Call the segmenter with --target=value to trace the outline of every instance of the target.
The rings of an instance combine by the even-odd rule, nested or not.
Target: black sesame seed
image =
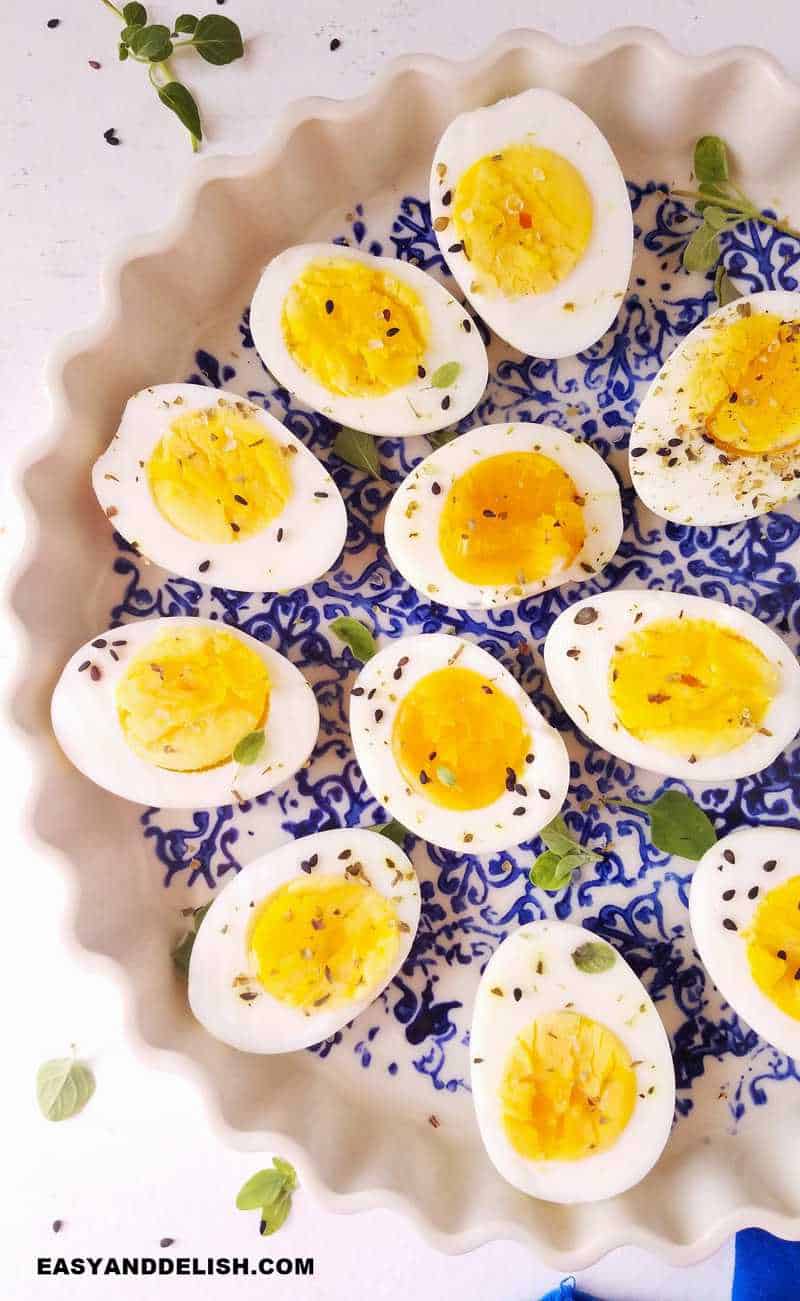
[[[777,864],[775,860],[767,860],[763,865],[763,870],[766,872],[771,872],[775,869]]]
[[[451,399],[449,395],[445,395],[442,399],[441,404],[442,409],[445,410],[449,409],[451,403]]]
[[[648,448],[642,447],[637,447],[631,450],[630,454],[632,458],[637,458],[642,456],[646,454]]]
[[[759,887],[757,885],[749,888],[747,895],[748,899],[755,899],[758,895],[759,891]]]
[[[732,931],[737,931],[738,929],[736,922],[729,918],[725,918],[722,923],[725,929]]]
[[[574,620],[575,624],[581,626],[588,625],[594,622],[598,616],[596,609],[592,607],[584,607],[576,613]]]
[[[234,494],[234,500],[239,504],[246,506],[249,504],[246,498],[245,498],[239,494]]]
[[[420,784],[424,785],[429,782],[429,778],[425,771],[421,769],[419,777]]]
[[[234,521],[230,521],[230,526],[231,530],[236,534],[240,533],[240,528],[239,524]]]
[[[522,992],[521,988],[515,987],[512,992],[513,993],[513,997],[516,1002],[520,1001],[522,997]]]
[[[729,863],[734,864],[736,860],[735,861],[735,856],[732,850],[726,849],[723,853],[723,858]]]
[[[346,860],[352,856],[352,849],[345,849],[339,853],[338,858],[340,860]]]
[[[325,310],[327,314],[332,314],[334,310],[334,304],[333,300],[327,299],[325,305]]]
[[[551,798],[551,793],[543,788],[539,788],[538,793],[541,798],[547,800]]]
[[[386,332],[386,337],[389,338],[396,336],[400,331],[398,326],[394,326],[389,328]]]
[[[527,799],[527,790],[525,786],[521,783],[517,783],[514,788],[515,792],[520,796]]]
[[[426,376],[426,370],[424,366],[420,364],[417,368],[417,374],[420,379],[424,379]]]
[[[284,535],[284,531],[283,527],[279,527],[277,531],[276,538],[278,543],[282,542]]]
[[[531,752],[525,755],[525,762],[528,764],[532,764],[534,760],[534,756]]]
[[[338,37],[334,37],[329,44],[329,48],[332,53],[339,49],[341,45],[341,41]]]
[[[91,664],[91,660],[84,660],[78,667],[78,672],[83,672],[89,668]]]
[[[800,980],[800,968],[799,968],[795,971],[794,978],[795,981]]]
[[[109,653],[111,657],[114,661],[119,662],[119,656],[117,652],[111,646],[109,649]]]
[[[106,639],[102,638],[98,638],[91,643],[92,647],[99,649],[102,649],[106,647],[107,643]]]
[[[316,491],[313,496],[318,499],[323,499],[329,496],[328,492],[324,491]]]
[[[63,1220],[59,1219],[55,1219],[52,1224],[52,1231],[58,1234],[63,1226]]]
[[[781,949],[782,950],[778,950],[776,955],[778,959],[785,961],[787,958],[787,954],[785,950]]]
[[[377,691],[377,687],[374,687],[368,692],[367,697],[368,701],[371,701],[374,697]]]
[[[441,492],[441,486],[438,482],[434,481],[431,486],[431,490],[434,495],[439,495]]]
[[[58,18],[52,18],[47,21],[47,25],[48,29],[53,29],[57,28],[60,24],[61,20]]]
[[[512,812],[512,816],[523,816],[526,810],[524,806],[517,806]]]
[[[463,318],[462,325],[465,332],[470,333],[472,328],[472,324],[469,318]]]
[[[449,206],[452,200],[452,192],[448,189],[441,197],[441,202],[443,206]]]
[[[729,889],[724,891],[722,895],[722,899],[726,902],[732,900],[735,896],[735,889]]]
[[[210,560],[205,560],[198,565],[199,572],[204,573],[208,571],[211,563]]]
[[[111,643],[113,647],[118,647],[127,645],[127,641],[124,639],[116,639]]]
[[[90,668],[90,676],[92,680],[96,682],[100,680],[101,676],[101,671],[97,665],[92,664]]]
[[[381,721],[384,715],[384,711],[380,708],[375,710],[374,715],[375,722],[378,723]]]
[[[171,1237],[163,1237],[160,1241],[160,1248],[167,1248],[173,1245],[175,1241],[175,1239]]]
[[[364,687],[354,687],[351,692],[351,695],[356,697],[364,695]]]
[[[459,253],[463,251],[464,247],[463,242],[459,241],[450,246],[447,251],[450,253]]]
[[[116,146],[120,144],[121,142],[114,128],[108,128],[103,134],[105,140],[109,145]]]

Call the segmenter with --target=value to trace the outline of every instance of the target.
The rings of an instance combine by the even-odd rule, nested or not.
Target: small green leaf
[[[682,262],[686,270],[690,272],[705,272],[715,265],[719,259],[721,252],[717,233],[704,222],[694,233],[684,249]]]
[[[264,1206],[268,1205],[284,1192],[286,1185],[286,1181],[282,1172],[274,1167],[259,1171],[244,1184],[236,1198],[236,1208],[244,1211],[260,1209]]]
[[[330,625],[331,632],[348,646],[356,659],[365,663],[375,655],[378,648],[371,631],[360,621],[350,616],[340,616],[332,621]]]
[[[721,208],[713,204],[704,205],[703,212],[704,222],[713,230],[718,232],[724,229],[729,223],[729,214]]]
[[[283,1175],[287,1189],[291,1191],[297,1187],[297,1176],[296,1171],[292,1164],[284,1159],[277,1156],[273,1158],[273,1167]]]
[[[708,817],[689,796],[676,789],[669,789],[648,805],[639,806],[650,818],[652,844],[663,852],[696,861],[716,842],[717,838],[713,824]]]
[[[219,66],[227,64],[244,55],[244,50],[240,30],[236,23],[222,15],[212,14],[200,19],[194,31],[192,42],[197,51],[207,62]]]
[[[742,295],[728,275],[722,264],[719,264],[716,272],[714,286],[714,291],[720,306],[725,306],[742,296]]]
[[[332,450],[337,457],[357,469],[366,471],[376,478],[381,478],[381,467],[375,438],[369,434],[343,427],[337,435]]]
[[[199,928],[206,914],[211,906],[210,902],[193,910],[191,923],[187,932],[171,953],[172,959],[175,966],[185,977],[188,973],[189,964],[192,951]]]
[[[232,755],[234,762],[241,765],[251,765],[257,762],[263,753],[265,742],[265,733],[263,728],[246,734],[237,744]]]
[[[284,1192],[272,1203],[261,1208],[260,1232],[262,1236],[270,1236],[279,1230],[288,1216],[291,1205],[291,1196],[290,1192]]]
[[[387,822],[376,826],[373,829],[379,834],[385,837],[402,849],[406,838],[410,833],[398,820],[392,819]]]
[[[451,428],[431,432],[427,436],[428,444],[435,450],[449,443],[458,436],[458,431]]]
[[[93,1094],[95,1086],[93,1074],[85,1064],[71,1057],[49,1060],[39,1067],[36,1083],[37,1101],[41,1112],[49,1120],[56,1122],[67,1119],[81,1111]]]
[[[693,167],[695,176],[698,182],[703,183],[723,182],[729,180],[729,169],[726,145],[720,137],[712,135],[704,135],[698,139],[695,145]]]
[[[138,31],[143,29],[138,25],[131,25],[123,28],[120,34],[120,41],[127,46]]]
[[[202,130],[199,112],[196,102],[190,91],[182,84],[176,81],[172,81],[158,88],[158,95],[161,102],[173,111],[189,132],[194,142],[199,142],[202,138]]]
[[[558,891],[567,885],[571,879],[573,873],[581,864],[580,856],[573,853],[568,853],[561,855],[552,850],[547,850],[534,861],[530,871],[530,881],[536,887],[552,892]]]
[[[575,843],[570,835],[564,820],[559,814],[539,832],[540,836],[549,850],[561,856],[572,851],[575,847]]]
[[[125,61],[129,56],[129,51],[126,45],[121,42],[118,47],[118,55],[119,61]]]
[[[451,361],[443,364],[434,372],[430,378],[430,385],[437,388],[448,388],[455,382],[461,370],[461,364],[457,361]]]
[[[572,956],[573,961],[577,968],[586,974],[598,974],[609,970],[614,964],[616,960],[616,952],[612,947],[604,942],[590,942],[581,945],[573,951]]]
[[[435,771],[435,774],[440,783],[448,787],[452,787],[456,785],[457,779],[455,773],[450,769],[444,765],[438,765]]]
[[[198,18],[192,14],[184,13],[177,17],[174,24],[174,35],[185,33],[190,34],[194,33],[198,24]]]
[[[162,24],[153,24],[136,29],[128,42],[132,53],[153,63],[161,62],[170,57],[173,50],[169,29]]]
[[[143,27],[147,22],[147,14],[145,6],[140,3],[128,3],[123,6],[122,13],[126,24],[132,27]]]

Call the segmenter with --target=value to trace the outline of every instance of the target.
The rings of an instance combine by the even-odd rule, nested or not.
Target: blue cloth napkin
[[[787,1242],[758,1229],[748,1229],[737,1234],[735,1241],[735,1266],[731,1301],[796,1301],[800,1296],[800,1242]],[[578,1287],[574,1278],[567,1278],[556,1288],[547,1293],[541,1301],[599,1301]],[[648,1301],[645,1291],[639,1301]]]

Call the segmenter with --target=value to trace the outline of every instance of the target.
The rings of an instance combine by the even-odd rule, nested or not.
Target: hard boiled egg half
[[[334,481],[314,455],[277,420],[247,400],[200,385],[173,384],[144,389],[127,402],[118,431],[93,468],[93,485],[100,504],[116,530],[150,560],[174,573],[202,582],[243,591],[279,591],[309,583],[332,567],[343,547],[347,524],[344,504]]]
[[[544,651],[547,674],[559,700],[578,727],[596,743],[623,760],[654,772],[697,781],[726,781],[759,772],[774,760],[800,728],[800,667],[786,644],[764,624],[740,609],[705,598],[655,590],[619,590],[588,598],[571,606],[556,619],[547,636]]]
[[[800,831],[774,826],[745,827],[720,840],[705,854],[693,874],[690,897],[690,922],[698,953],[724,998],[764,1040],[800,1061]]]
[[[142,620],[102,633],[71,656],[56,685],[51,704],[52,725],[61,748],[74,765],[100,786],[131,801],[162,808],[207,808],[254,797],[285,782],[307,761],[316,741],[320,720],[312,688],[289,660],[251,636],[215,621],[195,617]]]
[[[255,345],[266,367],[279,382],[302,401],[345,426],[373,434],[400,437],[429,433],[459,420],[474,408],[486,387],[488,365],[484,344],[468,313],[437,281],[407,261],[376,256],[335,244],[309,244],[289,248],[269,262],[259,282],[251,306],[250,323]]]
[[[188,983],[189,1002],[195,1016],[213,1036],[241,1050],[267,1054],[289,1052],[318,1043],[342,1028],[376,999],[406,961],[417,929],[420,910],[419,884],[413,867],[404,853],[372,830],[349,829],[323,832],[287,844],[248,864],[214,900],[200,927],[191,954]]]
[[[558,358],[578,353],[600,339],[616,317],[629,281],[633,244],[632,216],[625,180],[608,143],[594,123],[573,103],[550,90],[535,88],[487,107],[461,114],[449,125],[435,151],[431,177],[431,214],[440,248],[457,282],[478,313],[500,337],[524,353],[543,358]]]
[[[470,1041],[472,1091],[480,1133],[491,1161],[508,1182],[536,1198],[561,1203],[598,1201],[621,1193],[641,1180],[658,1160],[669,1135],[674,1112],[675,1083],[668,1039],[652,1001],[635,973],[612,947],[583,928],[564,922],[539,920],[512,932],[494,953],[482,975],[475,1002]]]
[[[570,779],[568,755],[560,735],[550,726],[508,671],[486,651],[455,636],[437,633],[396,639],[366,663],[351,692],[350,725],[356,756],[369,789],[398,821],[431,843],[453,851],[477,853],[504,849],[531,838],[560,811]]]
[[[640,498],[659,516],[686,525],[721,525],[761,515],[800,495],[800,295],[780,289],[744,296],[716,310],[680,343],[653,381],[641,405],[631,435],[629,452],[632,482]]]
[[[623,525],[619,490],[612,472],[591,448],[552,426],[525,423],[490,425],[471,430],[431,454],[412,471],[394,494],[385,518],[385,538],[390,557],[403,575],[421,594],[457,608],[498,608],[570,581],[580,581],[601,569],[618,549]]]

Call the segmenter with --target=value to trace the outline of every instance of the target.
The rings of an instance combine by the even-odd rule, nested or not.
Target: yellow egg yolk
[[[477,462],[453,483],[441,511],[438,546],[449,569],[464,581],[480,585],[520,585],[548,577],[568,567],[582,547],[586,537],[581,498],[571,477],[554,460],[534,452],[506,452]]]
[[[706,432],[726,453],[739,456],[779,452],[800,442],[800,323],[783,321],[772,313],[752,313],[737,317],[711,330],[699,347],[687,385],[687,392],[692,412],[704,424]]]
[[[637,1087],[635,1072],[629,1053],[614,1032],[593,1019],[576,1012],[558,1011],[535,1020],[515,1041],[505,1067],[500,1094],[503,1126],[510,1143],[518,1154],[530,1160],[579,1160],[613,1147],[628,1124],[636,1103]]]
[[[518,707],[495,685],[475,670],[453,666],[436,670],[421,678],[405,695],[397,711],[392,734],[393,756],[409,786],[439,806],[455,810],[474,810],[491,804],[510,786],[521,780],[531,742]]]
[[[321,875],[307,880],[294,879],[281,886],[260,905],[253,919],[249,945],[257,964],[259,980],[267,991],[283,1003],[310,1013],[357,1000],[385,984],[398,950],[400,923],[394,905],[366,881]]]
[[[619,722],[636,738],[670,752],[696,758],[726,753],[743,744],[762,724],[780,685],[779,671],[757,646],[736,632],[706,619],[656,619],[639,630],[634,630],[617,647],[611,661],[609,691]]]
[[[755,912],[751,926],[744,936],[747,941],[747,955],[751,973],[755,982],[765,995],[784,1012],[795,1019],[800,1020],[800,876],[795,876],[771,890],[764,896]]]
[[[333,394],[349,397],[382,396],[416,379],[426,351],[430,330],[427,309],[417,292],[405,281],[382,270],[343,258],[311,263],[291,286],[282,306],[282,327],[285,345],[297,364]]]
[[[198,541],[214,543],[236,543],[261,531],[282,512],[292,492],[288,461],[292,449],[279,447],[256,418],[238,411],[235,405],[227,402],[224,406],[192,411],[175,419],[150,456],[146,470],[152,496],[161,514],[181,533]]]
[[[459,178],[453,197],[453,222],[458,239],[471,263],[477,291],[497,290],[510,297],[548,292],[568,276],[585,253],[592,232],[593,208],[591,195],[580,172],[562,155],[530,144],[517,144],[477,160]]]
[[[121,727],[128,744],[140,756],[159,767],[175,771],[201,771],[229,761],[238,742],[249,733],[263,726],[268,713],[270,686],[266,667],[259,654],[229,632],[187,628],[174,632],[164,632],[138,653],[117,685],[116,704]]]

